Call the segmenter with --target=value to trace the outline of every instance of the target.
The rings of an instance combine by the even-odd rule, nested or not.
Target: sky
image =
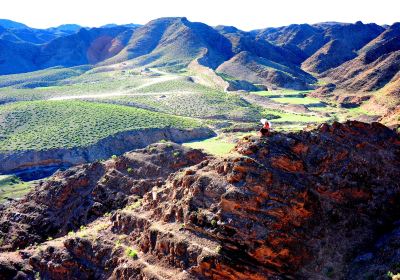
[[[218,25],[232,25],[243,30],[248,30],[281,26],[296,23],[314,23],[326,21],[353,22],[360,20],[365,23],[374,22],[380,24],[390,24],[400,20],[400,0],[394,0],[268,0],[146,0],[15,0],[1,0],[0,17],[24,23],[34,28],[46,28],[68,23],[75,23],[84,26],[95,27],[110,23],[115,23],[119,24],[132,23],[144,24],[153,19],[172,16],[185,16],[191,21],[200,21],[213,26]]]

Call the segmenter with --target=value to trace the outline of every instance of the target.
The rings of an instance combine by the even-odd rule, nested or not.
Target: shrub
[[[138,200],[132,204],[126,207],[127,210],[132,210],[137,208],[141,206],[141,199]]]
[[[131,257],[129,258],[137,259],[138,257],[138,253],[135,249],[131,248],[127,247],[129,248],[126,248],[125,252],[126,256]]]

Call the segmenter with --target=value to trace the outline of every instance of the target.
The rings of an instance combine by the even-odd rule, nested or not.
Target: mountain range
[[[121,25],[111,24],[98,28],[86,28],[71,24],[47,29],[34,29],[23,24],[7,20],[0,20],[0,74],[4,75],[34,71],[56,66],[69,67],[90,64],[95,67],[129,62],[129,67],[160,67],[185,68],[195,60],[201,65],[210,69],[228,82],[237,82],[249,88],[249,83],[257,88],[269,90],[279,88],[303,90],[316,89],[313,94],[333,99],[349,106],[358,105],[371,98],[371,103],[378,107],[388,99],[394,100],[390,109],[398,107],[400,59],[400,23],[396,23],[391,26],[381,26],[373,23],[365,24],[359,21],[353,24],[332,22],[313,24],[293,24],[288,26],[255,30],[247,32],[231,26],[219,26],[213,27],[197,22],[191,22],[185,17],[155,19],[142,26],[133,24]],[[383,113],[389,113],[387,107]]]

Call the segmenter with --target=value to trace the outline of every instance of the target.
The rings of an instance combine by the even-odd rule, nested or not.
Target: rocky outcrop
[[[387,270],[396,273],[394,244],[400,240],[395,228],[400,216],[400,184],[398,180],[400,157],[400,136],[380,123],[368,124],[354,121],[345,123],[324,124],[314,130],[288,134],[274,133],[268,138],[245,137],[237,145],[233,154],[225,158],[206,157],[197,151],[189,150],[182,151],[176,146],[172,146],[183,154],[158,177],[165,178],[168,172],[177,171],[159,182],[129,184],[124,181],[131,178],[123,173],[130,163],[139,156],[137,152],[113,161],[90,165],[93,174],[87,183],[94,182],[103,167],[114,175],[104,185],[100,184],[91,191],[92,199],[104,205],[112,201],[110,209],[125,207],[95,221],[71,236],[63,236],[43,244],[40,249],[31,246],[23,250],[13,263],[1,261],[8,252],[0,254],[0,270],[17,271],[23,268],[26,273],[38,273],[45,279],[76,279],[78,274],[84,279],[228,279],[361,279],[366,267],[359,267],[359,261],[370,259],[381,268],[368,270],[373,279],[380,279],[382,271]],[[68,221],[74,221],[77,227],[81,220],[70,217],[71,212],[81,213],[85,204],[76,212],[77,206],[62,202],[80,197],[69,190],[81,189],[76,182],[84,182],[87,176],[71,176],[72,170],[57,174],[47,182],[60,191],[52,205],[65,205],[63,213],[58,214],[58,219],[64,221],[60,228]],[[52,217],[53,211],[39,218],[23,217],[19,209],[28,209],[29,201],[38,201],[34,192],[21,202],[2,209],[2,218],[13,222],[7,227],[20,230],[18,236],[38,222]],[[139,180],[150,168],[145,162],[165,168],[177,154],[171,150],[172,156],[166,162],[144,157],[133,178]],[[12,250],[10,245],[17,246],[8,237],[4,227],[0,229],[5,239],[2,250]],[[369,251],[371,244],[381,244],[378,251]],[[122,193],[129,202],[117,205]],[[390,233],[383,243],[379,241],[385,232]],[[59,181],[66,182],[62,188],[55,187]],[[129,193],[121,190],[130,185]],[[66,190],[67,196],[60,190]]]
[[[127,153],[120,157],[104,162],[96,162],[91,164],[78,166],[56,174],[48,180],[43,182],[33,191],[21,200],[12,203],[0,213],[0,236],[3,248],[22,248],[30,244],[42,241],[49,237],[63,236],[72,230],[76,230],[81,226],[113,210],[122,208],[126,205],[135,201],[154,186],[163,184],[168,175],[176,171],[180,168],[198,163],[204,159],[204,155],[199,151],[186,149],[178,145],[168,142],[164,144],[155,144],[145,149]]]
[[[207,128],[197,128],[184,130],[172,128],[165,128],[163,129],[147,129],[123,132],[118,134],[107,137],[90,146],[82,147],[59,149],[53,149],[41,151],[36,151],[32,150],[5,152],[0,153],[0,173],[14,173],[25,179],[33,179],[42,178],[51,174],[60,167],[67,167],[109,158],[113,155],[119,155],[130,150],[145,147],[150,143],[154,143],[163,140],[170,140],[174,142],[180,143],[198,139],[202,139],[214,136],[214,132]]]

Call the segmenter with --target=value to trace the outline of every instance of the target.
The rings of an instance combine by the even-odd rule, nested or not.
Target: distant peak
[[[6,19],[0,19],[0,26],[1,26],[8,29],[27,29],[30,28],[26,25],[21,23]]]

